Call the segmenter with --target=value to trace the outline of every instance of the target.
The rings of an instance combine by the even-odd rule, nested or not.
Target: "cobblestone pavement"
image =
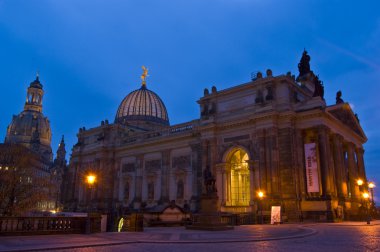
[[[50,251],[67,252],[72,251],[76,252],[139,251],[145,252],[152,251],[175,251],[188,252],[203,251],[212,252],[235,251],[304,251],[308,252],[317,251],[380,251],[380,225],[372,225],[368,226],[355,223],[344,223],[340,224],[328,224],[292,225],[288,224],[276,226],[264,225],[242,226],[234,228],[235,230],[214,232],[187,230],[181,227],[173,228],[148,228],[142,233],[107,233],[91,235],[62,235],[22,237],[0,237],[0,251],[25,251],[32,248],[36,251]],[[63,246],[75,246],[67,249],[57,249]],[[84,246],[79,248],[76,246]]]

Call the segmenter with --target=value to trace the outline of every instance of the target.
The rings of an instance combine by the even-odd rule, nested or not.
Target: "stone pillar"
[[[135,185],[135,194],[134,201],[135,203],[134,208],[136,209],[140,207],[140,205],[142,198],[143,171],[143,165],[144,159],[143,155],[140,155],[136,157],[136,166]]]
[[[337,189],[338,193],[338,197],[343,198],[341,199],[348,197],[346,171],[344,161],[344,153],[342,144],[343,140],[342,136],[338,135],[334,135],[333,137],[334,155],[334,163],[336,178]]]
[[[304,150],[304,135],[302,131],[303,130],[297,129],[295,133],[296,148],[297,158],[297,164],[296,175],[298,178],[298,193],[299,197],[305,198],[307,194],[306,189],[305,181],[306,177],[305,170],[305,165],[304,161],[305,157]]]
[[[162,162],[161,171],[161,194],[160,203],[169,202],[169,184],[170,164],[170,155],[171,151],[170,150],[166,150],[162,152],[162,159],[161,164]]]
[[[328,134],[328,159],[329,173],[331,189],[331,195],[335,197],[337,197],[337,190],[336,175],[336,171],[335,173],[336,168],[334,162],[334,157],[333,152],[334,148],[333,141],[333,134]]]
[[[356,149],[357,160],[358,170],[359,177],[366,181],[366,177],[364,161],[364,149],[361,147],[360,147]]]
[[[216,165],[216,183],[218,194],[221,204],[221,206],[225,206],[226,202],[226,196],[227,194],[226,189],[227,185],[226,180],[226,170],[227,164],[225,163],[221,163]]]
[[[267,172],[266,161],[265,142],[265,131],[263,130],[258,130],[257,135],[258,139],[259,151],[259,172],[258,176],[259,180],[259,189],[264,191],[267,192],[267,182],[266,184],[267,179],[267,175],[266,170]]]
[[[192,196],[190,206],[192,211],[195,211],[199,209],[199,205],[198,202],[200,195],[201,197],[202,189],[202,181],[203,183],[202,176],[202,147],[201,143],[194,143],[196,144],[191,144],[191,151],[192,149],[191,157],[192,175],[193,173],[192,181],[193,185],[192,186],[192,191],[193,189]]]
[[[319,155],[320,159],[319,159],[321,175],[322,191],[322,196],[331,196],[332,188],[332,181],[329,164],[330,146],[328,136],[327,134],[328,128],[324,126],[319,126],[318,129],[318,143]]]
[[[217,156],[217,139],[215,138],[213,138],[209,140],[209,161],[210,169],[213,175],[215,176],[216,174],[216,164],[218,163]]]
[[[355,153],[355,147],[353,143],[348,143],[347,146],[348,167],[349,177],[349,184],[351,191],[351,198],[360,198],[360,194],[358,185],[357,184],[357,179],[359,178],[358,173],[357,165],[356,164],[354,155]],[[361,179],[365,180],[364,178]]]
[[[123,201],[122,194],[123,196],[122,192],[124,185],[123,174],[122,172],[121,161],[122,160],[118,159],[114,162],[114,169],[116,176],[116,181],[115,185],[114,198],[119,201]],[[100,187],[99,190],[102,190]]]
[[[255,171],[257,167],[258,166],[254,164],[258,162],[253,160],[248,160],[248,165],[250,177],[250,205],[254,205],[254,203],[256,200],[258,188],[257,187],[255,176]]]

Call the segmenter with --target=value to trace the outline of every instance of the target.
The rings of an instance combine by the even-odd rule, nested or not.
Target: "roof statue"
[[[340,104],[345,102],[344,101],[341,97],[342,97],[342,92],[339,90],[336,94],[336,104]]]
[[[148,68],[147,68],[144,66],[142,66],[143,72],[140,78],[141,78],[142,82],[142,86],[145,87],[146,87],[146,78],[148,75]]]
[[[323,82],[320,80],[318,74],[316,77],[315,75],[314,82],[315,88],[314,90],[313,97],[318,97],[318,96],[322,98],[323,100],[324,98],[324,89]]]
[[[310,59],[311,59],[306,50],[304,49],[300,62],[298,65],[299,72],[299,76],[302,76],[308,74],[310,71],[311,73],[310,66]]]

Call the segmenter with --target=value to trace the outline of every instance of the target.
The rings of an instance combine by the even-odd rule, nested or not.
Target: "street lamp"
[[[368,187],[370,190],[371,194],[372,206],[374,206],[374,187],[375,187],[377,186],[373,183],[375,182],[370,182],[368,183]]]
[[[258,194],[260,205],[260,221],[262,225],[263,223],[263,214],[262,210],[263,206],[262,207],[262,203],[263,205],[262,200],[264,196],[264,193],[261,191],[259,191]]]
[[[370,224],[370,220],[369,209],[368,205],[369,207],[369,201],[368,203],[369,199],[369,194],[366,192],[365,191],[362,195],[365,201],[367,208],[366,206],[367,210],[367,224]]]
[[[91,174],[89,174],[88,176],[87,174],[86,181],[87,183],[91,188],[92,186],[96,181],[96,176]]]
[[[88,174],[85,181],[89,187],[90,191],[90,195],[89,200],[88,208],[90,208],[90,202],[92,197],[94,185],[96,181],[96,176],[92,174]]]
[[[357,181],[358,186],[362,186],[364,182],[363,181],[363,180],[359,178]]]
[[[96,181],[96,176],[92,174],[88,174],[85,179],[85,181],[88,185],[90,190],[90,194],[89,201],[91,201],[92,192],[93,190],[93,186]],[[87,234],[91,233],[91,227],[90,210],[90,202],[88,202],[87,213],[88,211],[87,215],[86,232]]]

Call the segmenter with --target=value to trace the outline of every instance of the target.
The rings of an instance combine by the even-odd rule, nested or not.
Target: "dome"
[[[7,142],[20,143],[25,143],[27,144],[31,142],[34,132],[37,131],[39,135],[39,139],[41,144],[45,145],[50,146],[51,140],[51,132],[49,120],[41,113],[29,111],[23,111],[18,115],[13,117],[12,122],[9,124],[7,132]]]
[[[121,123],[140,122],[150,122],[157,123],[161,125],[169,125],[169,120],[166,108],[163,102],[160,98],[156,93],[152,91],[147,89],[144,84],[140,89],[133,91],[124,98],[119,107],[116,115],[115,122]]]

